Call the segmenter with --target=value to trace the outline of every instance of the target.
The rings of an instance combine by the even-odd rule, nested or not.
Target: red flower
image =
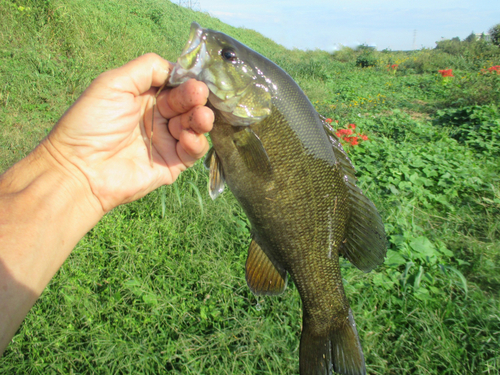
[[[359,144],[359,142],[368,140],[368,136],[365,135],[360,133],[356,133],[353,129],[357,128],[355,124],[348,124],[347,128],[343,129],[339,129],[336,131],[336,135],[343,141],[347,143],[347,145],[351,146],[355,146]]]
[[[453,72],[452,74],[452,69],[445,69],[443,70],[438,70],[438,71],[442,76],[443,77],[454,77]]]
[[[498,73],[496,74],[500,74],[500,65],[495,65],[497,66],[493,66],[489,68],[488,67],[488,71],[492,73],[495,71]]]
[[[328,123],[331,123],[332,121],[332,119],[331,118],[327,118],[325,121]]]

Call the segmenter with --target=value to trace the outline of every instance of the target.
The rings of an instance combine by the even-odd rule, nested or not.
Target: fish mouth
[[[173,70],[169,81],[170,85],[175,86],[179,85],[192,78],[199,80],[201,80],[201,74],[210,59],[210,57],[207,51],[205,30],[197,22],[192,22],[188,40]]]
[[[221,52],[225,46],[233,46],[236,41],[222,33],[201,27],[198,23],[192,22],[188,40],[172,71],[169,82],[169,86],[177,86],[192,78],[205,83],[209,90],[208,101],[215,109],[219,110],[226,121],[234,126],[248,126],[270,115],[271,97],[264,78],[261,73],[257,74],[251,66],[247,66],[242,60],[228,62],[222,59]]]

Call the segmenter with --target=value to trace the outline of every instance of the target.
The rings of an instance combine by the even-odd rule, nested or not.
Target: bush
[[[362,68],[374,66],[377,64],[377,60],[373,53],[363,53],[357,57],[356,61],[356,65],[362,67]]]
[[[356,60],[356,52],[352,48],[344,46],[339,50],[334,52],[333,51],[332,57],[336,60],[344,63],[353,62]]]

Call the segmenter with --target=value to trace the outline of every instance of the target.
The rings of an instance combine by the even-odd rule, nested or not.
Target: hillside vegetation
[[[165,0],[111,0],[102,2],[82,0],[0,0],[0,173],[22,158],[43,138],[66,109],[101,71],[119,66],[143,53],[154,52],[174,62],[186,41],[191,21],[229,34],[281,65],[299,83],[320,113],[326,117],[345,140],[346,148],[356,167],[361,187],[378,207],[385,224],[390,248],[385,264],[367,275],[342,260],[344,285],[356,319],[369,374],[500,374],[500,111],[500,74],[494,67],[500,65],[500,48],[483,42],[444,44],[433,50],[402,52],[345,49],[333,54],[322,51],[290,51],[254,31],[230,27],[206,14],[185,9]],[[200,162],[169,186],[163,186],[139,201],[116,208],[83,238],[39,299],[0,360],[0,374],[98,373],[259,374],[297,374],[301,323],[300,298],[292,282],[282,297],[254,297],[245,284],[244,265],[251,234],[248,221],[229,190],[212,202],[207,191],[207,173]]]

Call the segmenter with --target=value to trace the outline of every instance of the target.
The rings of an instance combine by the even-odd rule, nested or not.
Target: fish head
[[[201,28],[197,23],[193,21],[188,41],[176,63],[169,82],[174,87],[192,78],[203,82],[210,88],[209,101],[212,106],[217,109],[230,124],[236,126],[247,126],[260,121],[271,114],[271,110],[273,91],[273,84],[258,67],[259,60],[263,57],[249,48],[223,33],[208,29]]]

